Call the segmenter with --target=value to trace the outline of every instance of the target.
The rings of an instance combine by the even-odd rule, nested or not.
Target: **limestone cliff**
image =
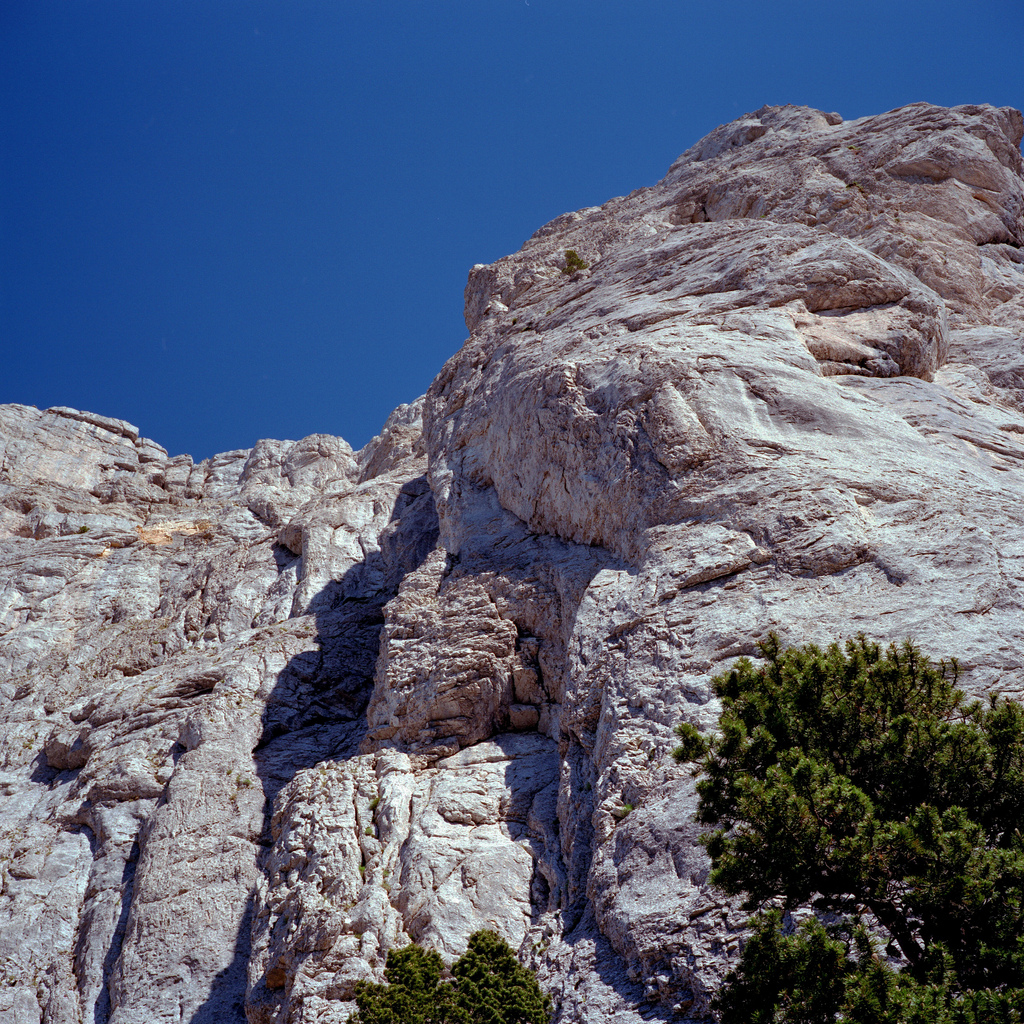
[[[477,927],[497,928],[554,995],[559,1022],[706,1021],[710,997],[740,946],[744,915],[710,886],[695,824],[693,782],[669,757],[677,721],[712,730],[718,713],[708,680],[772,629],[789,642],[827,642],[859,631],[960,657],[969,690],[1024,696],[1024,189],[1017,110],[918,104],[857,122],[799,107],[767,107],[720,128],[683,154],[659,184],[546,224],[514,255],[472,270],[464,301],[470,336],[420,401],[399,408],[362,452],[324,434],[227,453],[198,464],[169,454],[126,422],[66,409],[0,406],[0,1018],[13,1024],[343,1023],[357,979],[380,977],[387,948],[413,939],[454,958]],[[588,264],[573,272],[567,249]]]

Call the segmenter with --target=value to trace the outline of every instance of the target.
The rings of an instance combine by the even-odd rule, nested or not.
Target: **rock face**
[[[356,981],[381,977],[386,950],[414,939],[455,958],[478,927],[497,928],[553,994],[559,1022],[707,1021],[710,998],[740,947],[744,915],[711,887],[694,815],[693,779],[669,757],[679,720],[713,730],[718,711],[708,680],[773,629],[794,644],[864,633],[959,656],[968,690],[1024,696],[1024,193],[1017,110],[918,104],[858,122],[798,107],[767,107],[717,130],[682,155],[658,185],[552,221],[512,256],[472,270],[465,298],[470,337],[419,402],[398,409],[362,452],[324,434],[227,453],[197,465],[168,453],[127,423],[66,408],[0,406],[0,1017],[15,1024],[343,1023]],[[563,273],[569,248],[589,266]]]

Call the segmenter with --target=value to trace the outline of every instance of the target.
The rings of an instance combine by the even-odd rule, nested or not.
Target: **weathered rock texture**
[[[860,632],[959,656],[969,690],[1024,695],[1024,199],[1018,111],[918,104],[858,122],[798,107],[767,107],[717,130],[682,155],[659,185],[552,221],[510,257],[472,270],[466,293],[467,340],[419,403],[399,409],[361,453],[332,436],[265,442],[197,464],[169,455],[127,423],[72,410],[0,407],[0,1018],[13,1024],[342,1023],[359,978],[380,978],[387,948],[416,939],[454,958],[477,927],[497,928],[550,989],[563,1023],[708,1020],[710,997],[740,946],[744,915],[710,886],[695,824],[693,780],[668,757],[681,718],[712,730],[718,711],[708,680],[772,629],[789,642],[826,641]],[[566,249],[575,249],[590,266],[563,274]]]

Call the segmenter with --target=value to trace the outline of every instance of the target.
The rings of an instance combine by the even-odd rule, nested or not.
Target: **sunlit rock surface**
[[[343,1023],[359,979],[381,979],[387,949],[415,939],[454,959],[476,928],[496,928],[538,973],[565,1023],[709,1020],[709,1000],[740,948],[744,914],[708,885],[691,777],[669,757],[677,721],[713,730],[718,712],[708,680],[773,629],[787,642],[825,642],[862,632],[885,642],[910,636],[934,655],[957,655],[968,690],[1024,696],[1024,202],[1018,111],[918,104],[858,122],[799,107],[768,107],[720,128],[682,155],[659,185],[552,221],[505,260],[472,269],[465,297],[470,336],[419,402],[399,408],[361,453],[330,435],[258,444],[193,465],[121,421],[65,408],[0,407],[0,1013],[11,1024]],[[589,266],[563,273],[570,248]]]

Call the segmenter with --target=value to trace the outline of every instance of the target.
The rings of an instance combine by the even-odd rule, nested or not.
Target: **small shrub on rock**
[[[565,251],[565,262],[561,269],[563,274],[571,275],[577,272],[588,268],[589,264],[585,262],[575,250],[570,249]]]
[[[551,1000],[542,993],[534,975],[520,964],[512,948],[493,931],[478,931],[471,936],[466,953],[453,965],[450,978],[443,978],[444,965],[438,953],[413,945],[389,951],[385,971],[386,984],[359,982],[356,987],[357,1013],[349,1018],[349,1024],[548,1024],[551,1016]]]

